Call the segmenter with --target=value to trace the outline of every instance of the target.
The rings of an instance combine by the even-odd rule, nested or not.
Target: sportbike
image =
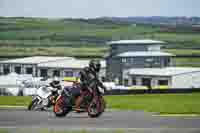
[[[56,99],[56,96],[52,95],[52,88],[48,86],[44,86],[40,87],[37,89],[36,94],[32,96],[32,100],[29,104],[28,106],[28,110],[45,110],[49,108],[53,105],[55,104],[55,100],[53,99]]]
[[[53,111],[57,117],[65,117],[68,113],[72,111],[77,111],[74,109],[76,101],[80,95],[83,95],[83,99],[81,104],[80,106],[81,112],[87,112],[89,117],[93,118],[95,117],[99,117],[104,111],[106,107],[106,105],[105,101],[103,97],[103,93],[101,89],[98,85],[98,82],[95,81],[95,84],[93,88],[85,88],[84,91],[78,94],[73,94],[73,90],[72,90],[74,87],[71,88],[71,90],[68,88],[64,88],[61,93],[61,95],[57,98],[54,106]],[[79,83],[75,83],[74,86],[76,87],[80,87],[80,85]]]

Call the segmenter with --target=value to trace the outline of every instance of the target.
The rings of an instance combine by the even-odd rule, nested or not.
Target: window
[[[26,74],[33,74],[33,68],[31,67],[27,68],[26,69]]]
[[[145,61],[148,62],[152,63],[154,60],[153,58],[146,58]]]
[[[130,58],[131,63],[135,62],[134,61],[134,58]]]
[[[65,76],[68,77],[73,77],[73,72],[71,71],[65,71]]]
[[[126,63],[127,61],[127,59],[126,58],[122,58],[122,63]]]
[[[168,85],[168,80],[159,80],[158,83],[160,85]]]
[[[154,67],[154,62],[155,62],[154,58],[146,58],[145,61],[145,66],[150,68]]]
[[[165,58],[164,61],[164,66],[169,66],[170,64],[170,58]]]
[[[4,75],[6,75],[10,73],[10,69],[8,65],[6,65],[3,67],[3,71]]]
[[[136,78],[133,77],[132,80],[132,85],[136,85]]]
[[[147,86],[150,90],[151,88],[151,79],[149,78],[142,78],[142,85],[145,86]]]
[[[124,85],[127,86],[128,86],[128,79],[124,79]]]
[[[47,69],[40,69],[40,76],[43,77],[47,77]]]
[[[53,77],[60,77],[60,71],[58,70],[54,70],[53,73]]]
[[[16,66],[15,69],[15,73],[20,74],[21,74],[21,67],[20,66]]]

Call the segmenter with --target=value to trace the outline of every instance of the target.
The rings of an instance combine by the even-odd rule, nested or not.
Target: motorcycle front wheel
[[[34,98],[36,99],[32,100],[28,106],[28,110],[35,110],[39,101],[39,99],[38,98]]]
[[[100,116],[102,116],[100,115],[104,112],[106,105],[105,100],[101,97],[97,98],[99,99],[94,99],[90,104],[88,108],[88,116],[92,118],[96,118]]]

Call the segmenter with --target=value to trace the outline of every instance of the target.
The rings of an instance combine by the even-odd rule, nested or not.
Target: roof
[[[88,65],[90,61],[91,60],[84,60],[74,59],[72,60],[64,60],[56,61],[52,62],[42,63],[37,66],[41,67],[54,68],[67,68],[80,69],[88,66]],[[106,64],[104,60],[101,61],[102,68],[105,68]]]
[[[140,57],[149,56],[147,57],[151,56],[155,57],[156,56],[175,56],[173,54],[159,51],[138,51],[134,52],[125,52],[118,55],[116,56],[121,57]]]
[[[146,39],[142,40],[126,40],[112,41],[108,42],[107,44],[111,45],[116,44],[162,44],[166,42],[161,41]]]
[[[42,56],[35,56],[33,57],[27,57],[23,58],[15,59],[0,61],[0,63],[13,63],[28,64],[37,64],[47,62],[62,60],[71,59],[75,59],[71,57],[56,57]]]
[[[191,73],[196,72],[200,72],[200,68],[186,67],[168,67],[164,68],[132,68],[128,70],[128,74],[133,75],[140,75],[155,76],[173,76],[183,74]]]

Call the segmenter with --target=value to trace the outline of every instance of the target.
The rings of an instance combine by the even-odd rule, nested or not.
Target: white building
[[[28,57],[24,58],[1,61],[0,62],[0,72],[2,75],[6,75],[10,73],[14,72],[18,74],[30,74],[35,77],[55,77],[53,76],[62,77],[74,77],[78,76],[79,71],[85,67],[88,66],[90,60],[82,60],[71,57],[57,57],[39,56],[35,56],[33,57]],[[100,73],[100,77],[105,77],[105,72],[106,64],[104,60],[102,60],[101,63],[102,69]]]
[[[4,75],[6,75],[12,72],[14,72],[18,74],[32,74],[34,76],[40,76],[42,75],[37,75],[38,67],[39,64],[41,63],[45,63],[54,61],[63,60],[72,59],[72,57],[53,57],[37,56],[33,56],[35,57],[30,57],[15,59],[8,60],[2,61],[0,61],[0,73]]]
[[[127,78],[128,85],[130,86],[134,85],[139,86],[146,86],[154,88],[161,86],[167,86],[170,88],[200,88],[200,68],[196,68],[180,67],[166,67],[162,68],[133,68],[126,70],[124,70],[123,75],[126,80]]]
[[[83,60],[75,59],[71,59],[69,60],[63,60],[50,62],[42,63],[38,65],[38,75],[42,75],[50,77],[56,76],[61,77],[77,77],[80,71],[81,70],[85,67],[87,67],[90,61],[91,60]],[[105,77],[106,65],[105,61],[102,60],[101,63],[101,70],[99,74],[100,78]]]

